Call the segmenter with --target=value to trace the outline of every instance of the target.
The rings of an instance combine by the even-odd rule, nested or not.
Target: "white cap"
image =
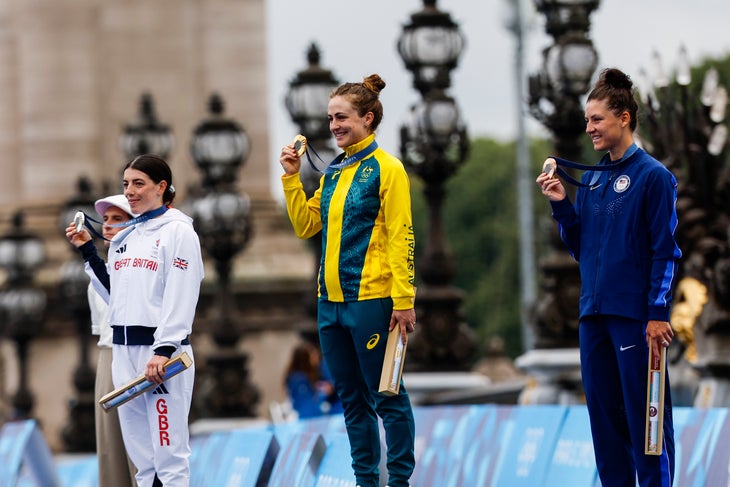
[[[100,199],[95,202],[95,208],[98,214],[103,217],[105,213],[111,205],[119,208],[131,216],[135,216],[134,215],[126,198],[122,193],[117,195],[107,196],[107,197]]]

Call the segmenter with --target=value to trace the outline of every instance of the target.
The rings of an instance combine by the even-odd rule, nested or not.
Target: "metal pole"
[[[516,162],[519,228],[521,305],[520,311],[523,351],[533,349],[534,339],[530,319],[531,313],[536,301],[536,278],[534,240],[534,221],[532,192],[533,186],[531,181],[529,148],[525,126],[525,115],[524,104],[526,100],[524,82],[524,23],[522,7],[522,0],[512,0],[514,11],[514,23],[511,27],[515,38],[515,58],[514,69],[516,89],[517,124],[517,158]]]

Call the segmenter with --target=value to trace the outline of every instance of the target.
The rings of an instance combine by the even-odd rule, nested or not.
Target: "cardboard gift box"
[[[401,341],[400,326],[395,326],[393,330],[389,332],[386,347],[379,388],[379,392],[388,395],[398,395],[400,387],[405,359],[407,345]]]

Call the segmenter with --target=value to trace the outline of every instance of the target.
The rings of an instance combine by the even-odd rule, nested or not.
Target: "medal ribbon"
[[[164,205],[156,209],[144,213],[127,221],[115,224],[109,225],[111,227],[127,227],[147,221],[163,214],[168,210],[168,206]],[[106,238],[92,226],[89,222],[90,221],[103,225],[103,222],[93,218],[84,212],[85,219],[84,222],[84,226],[94,235],[104,240],[110,241],[111,240]]]
[[[583,183],[573,178],[564,170],[560,166],[587,171],[597,171],[601,172],[615,170],[621,166],[638,150],[638,146],[634,143],[629,148],[623,156],[619,160],[605,164],[591,165],[582,164],[553,156],[549,156],[557,162],[556,172],[564,179],[568,182],[576,186],[583,187],[592,187],[597,181],[600,175],[596,174],[593,178],[590,184]]]
[[[324,162],[313,147],[308,144],[307,146],[306,153],[307,159],[311,167],[317,172],[325,174],[330,174],[336,170],[343,168],[368,157],[371,154],[379,147],[377,143],[374,139],[368,146],[346,158],[346,153],[339,154],[331,163],[327,164],[324,173],[314,164],[309,153],[310,148],[317,158],[324,163]]]

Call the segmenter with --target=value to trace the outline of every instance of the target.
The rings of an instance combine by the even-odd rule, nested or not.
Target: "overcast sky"
[[[398,130],[410,106],[419,100],[419,95],[412,87],[412,76],[405,68],[395,47],[403,25],[410,21],[410,15],[422,9],[422,0],[267,0],[271,158],[275,166],[272,177],[276,181],[281,173],[277,162],[280,147],[291,140],[298,130],[290,120],[283,101],[289,82],[299,70],[306,68],[306,51],[313,40],[322,52],[322,66],[333,71],[340,82],[357,81],[376,71],[388,84],[381,94],[385,115],[378,132],[379,144],[398,156]],[[672,70],[681,44],[686,46],[692,64],[706,57],[726,55],[730,50],[730,3],[726,0],[603,0],[591,17],[592,24],[590,36],[599,55],[599,68],[618,67],[636,79],[640,67],[645,66],[651,73],[652,51],[659,52],[666,71]],[[509,0],[439,0],[437,5],[439,9],[450,14],[466,37],[466,47],[457,67],[453,72],[451,94],[459,105],[470,136],[489,136],[502,139],[514,139],[517,126],[517,106],[514,75],[515,39],[505,26],[511,11]],[[551,44],[551,38],[544,33],[544,16],[533,13],[525,41],[525,70],[528,75],[540,70],[542,59],[541,50]],[[529,118],[527,126],[530,134],[545,133],[538,123]]]

